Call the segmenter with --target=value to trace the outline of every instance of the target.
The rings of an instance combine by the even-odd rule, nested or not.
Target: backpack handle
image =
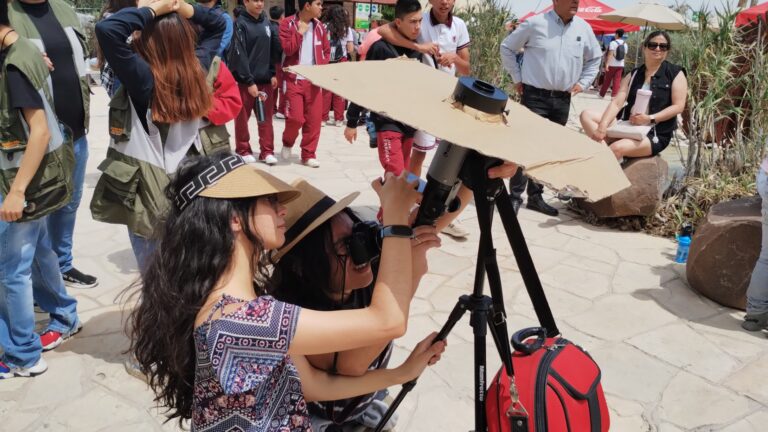
[[[546,340],[547,330],[543,327],[533,327],[522,329],[514,333],[511,339],[512,346],[517,351],[525,354],[530,355],[541,348]],[[535,335],[536,339],[529,343],[525,341]]]

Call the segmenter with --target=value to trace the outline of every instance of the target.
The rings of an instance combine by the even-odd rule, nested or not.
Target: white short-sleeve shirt
[[[438,43],[441,53],[457,52],[461,49],[470,46],[470,41],[469,34],[465,22],[460,18],[454,15],[450,16],[447,24],[438,23],[430,11],[423,12],[423,19],[420,34],[418,38],[418,43],[433,42]],[[436,67],[432,56],[424,55],[423,62],[432,67]],[[455,76],[456,72],[455,64],[450,67],[440,67],[440,69]]]
[[[620,43],[624,45],[625,57],[628,50],[628,44],[624,41],[619,42],[616,40],[612,40],[609,45],[609,51],[612,51],[614,56],[608,62],[608,67],[624,67],[625,63],[624,59],[620,60],[615,60],[615,54],[618,47]]]

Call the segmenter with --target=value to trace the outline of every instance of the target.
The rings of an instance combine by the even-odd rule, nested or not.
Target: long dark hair
[[[349,28],[344,10],[340,5],[331,5],[326,12],[323,21],[326,25],[329,31],[332,40],[343,40],[347,37],[348,29]]]
[[[173,123],[195,119],[205,116],[212,105],[212,95],[206,83],[205,74],[195,53],[197,34],[192,24],[175,12],[157,18],[143,29],[139,37],[134,39],[134,49],[149,63],[154,79],[154,89],[151,106],[153,120],[162,123]]]
[[[197,315],[229,264],[234,247],[235,237],[229,226],[234,215],[243,221],[244,234],[254,245],[253,271],[256,279],[256,294],[262,294],[268,282],[267,273],[270,257],[257,235],[249,225],[258,198],[220,199],[197,197],[182,211],[171,204],[166,219],[159,224],[156,247],[141,281],[138,302],[127,323],[127,329],[131,339],[130,351],[134,354],[155,395],[155,401],[167,408],[167,419],[179,418],[179,422],[191,418],[196,356],[193,332]],[[166,190],[166,196],[173,204],[177,192],[195,177],[213,164],[230,155],[226,151],[215,155],[194,157],[183,160]]]
[[[333,245],[332,218],[312,231],[298,243],[274,265],[271,284],[273,296],[278,299],[285,302],[300,305],[311,309],[326,310],[336,309],[339,303],[332,299],[333,295],[343,293],[344,287],[334,287],[331,265],[328,259],[318,259],[318,253],[321,257],[328,256],[337,259],[342,272],[346,270],[346,264],[345,259],[337,256]],[[350,209],[346,208],[342,211],[355,222],[361,219]]]

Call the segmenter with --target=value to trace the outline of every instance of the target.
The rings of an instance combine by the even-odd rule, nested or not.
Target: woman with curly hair
[[[274,250],[282,246],[286,238],[286,208],[284,204],[296,198],[300,192],[276,178],[245,163],[240,156],[221,152],[212,156],[185,158],[165,192],[172,205],[160,227],[158,243],[142,282],[139,302],[131,317],[132,351],[144,371],[160,405],[168,409],[168,418],[191,419],[191,431],[241,430],[246,431],[311,431],[307,401],[342,399],[369,393],[417,378],[428,364],[436,363],[445,346],[442,341],[431,346],[432,334],[420,344],[399,368],[371,371],[359,377],[333,376],[312,366],[305,356],[354,349],[399,337],[404,333],[412,293],[411,238],[394,234],[383,239],[380,270],[369,308],[319,312],[274,299],[266,278]],[[407,225],[409,210],[420,196],[404,178],[388,177],[384,183],[373,182],[380,199],[385,225]]]
[[[330,40],[331,53],[330,56],[330,64],[348,61],[354,50],[354,30],[349,26],[347,16],[341,5],[332,5],[325,12],[322,21],[327,27]],[[327,90],[323,90],[323,120],[328,125],[342,126],[344,123],[344,113],[346,106],[346,100],[335,94]],[[330,112],[333,108],[335,122],[330,119]]]

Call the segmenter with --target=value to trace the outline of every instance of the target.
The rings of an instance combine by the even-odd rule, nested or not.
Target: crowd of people
[[[440,245],[440,231],[460,238],[468,235],[454,220],[471,199],[470,189],[459,190],[462,208],[439,219],[435,226],[410,227],[410,214],[420,197],[405,174],[418,174],[438,139],[381,114],[369,112],[285,69],[294,65],[321,65],[355,60],[376,61],[405,56],[452,75],[470,74],[470,39],[466,24],[453,13],[453,0],[432,0],[426,12],[418,0],[397,0],[393,23],[382,22],[358,45],[348,16],[340,5],[323,9],[322,0],[298,0],[298,13],[287,17],[279,6],[264,11],[264,0],[244,0],[232,17],[214,1],[190,4],[183,0],[110,0],[95,28],[103,85],[109,96],[109,147],[89,209],[95,221],[124,225],[140,271],[137,301],[130,318],[132,367],[144,376],[170,418],[191,422],[192,430],[337,430],[346,426],[374,426],[386,411],[385,388],[417,378],[426,367],[438,361],[446,345],[428,334],[400,367],[388,368],[393,340],[405,333],[411,301],[427,269],[426,252]],[[0,335],[0,379],[39,375],[47,370],[42,352],[53,349],[82,329],[75,299],[66,289],[95,287],[97,279],[73,268],[72,235],[84,181],[90,92],[85,76],[85,47],[74,10],[61,0],[16,0],[0,2],[1,75],[0,104]],[[566,124],[572,96],[590,86],[599,68],[601,51],[593,34],[569,0],[554,0],[554,9],[511,28],[501,47],[501,60],[522,93],[522,105],[555,123]],[[618,158],[656,155],[668,145],[685,101],[685,70],[664,60],[672,45],[668,34],[654,31],[644,42],[645,63],[621,80],[605,113],[585,112],[580,115],[587,135],[608,145]],[[366,125],[385,174],[371,184],[380,198],[381,252],[361,263],[351,260],[352,232],[365,223],[350,207],[357,193],[337,200],[302,179],[289,184],[255,167],[257,162],[276,165],[273,119],[285,120],[280,159],[289,161],[298,138],[302,165],[318,168],[317,148],[322,128],[343,125],[346,140],[356,142],[358,126]],[[543,200],[541,187],[511,162],[489,170],[490,177],[508,178],[516,212],[527,184],[527,208],[554,216],[558,211]],[[611,139],[610,128],[619,121],[652,127],[641,139]],[[51,317],[47,328],[40,336],[35,331],[34,303]],[[632,111],[639,90],[654,91],[644,112]],[[248,126],[252,114],[257,118],[259,143],[256,157]],[[225,124],[234,121],[234,153]]]
[[[298,13],[286,18],[278,7],[265,14],[263,0],[245,0],[233,19],[214,2],[189,4],[182,0],[115,0],[106,5],[95,30],[102,84],[110,98],[108,122],[110,143],[90,205],[94,220],[124,225],[140,270],[140,291],[131,322],[132,360],[174,418],[191,419],[194,429],[216,429],[235,418],[244,430],[315,429],[352,422],[373,426],[385,409],[381,389],[416,378],[427,365],[436,363],[445,345],[428,336],[401,367],[388,368],[392,340],[404,333],[411,299],[426,268],[426,250],[439,245],[438,227],[409,228],[409,214],[419,196],[410,183],[385,166],[386,181],[373,184],[381,198],[382,249],[380,257],[355,266],[349,258],[348,239],[359,217],[347,207],[354,196],[337,202],[304,181],[290,186],[248,164],[256,161],[247,128],[252,112],[259,121],[259,161],[274,165],[273,114],[286,117],[281,158],[288,160],[300,132],[301,162],[308,167],[319,167],[316,152],[323,115],[335,125],[343,122],[346,101],[283,69],[294,64],[318,65],[349,60],[356,48],[344,9],[331,7],[324,16],[321,0],[300,0]],[[84,183],[90,94],[85,67],[86,47],[75,11],[61,0],[11,1],[0,6],[3,93],[1,98],[2,156],[0,311],[1,379],[36,376],[48,369],[42,352],[53,349],[82,329],[75,299],[66,289],[94,287],[98,281],[72,267],[71,234]],[[417,0],[401,0],[396,9],[398,26],[409,15],[411,39],[418,39],[422,12]],[[35,333],[35,306],[51,318],[41,335]],[[235,153],[231,152],[226,123],[235,121]],[[418,47],[438,55],[437,43],[423,42]],[[318,263],[317,252],[330,259]],[[158,334],[158,326],[171,330]]]

